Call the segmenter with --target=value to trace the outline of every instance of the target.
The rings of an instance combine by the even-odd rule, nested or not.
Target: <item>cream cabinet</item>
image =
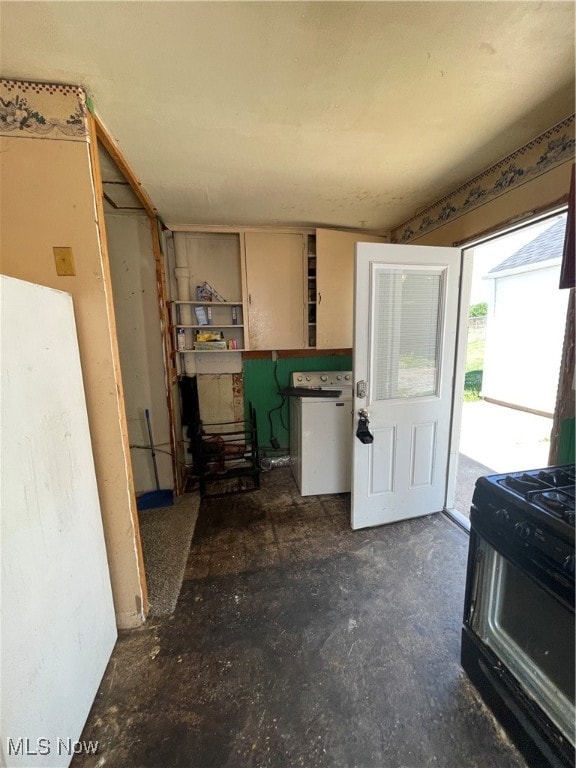
[[[247,309],[249,348],[255,350],[299,349],[306,346],[304,328],[305,322],[304,234],[257,231],[248,231],[244,233],[245,243],[246,282],[248,294]]]
[[[316,229],[316,306],[315,310],[316,324],[316,349],[327,349],[352,348],[353,342],[354,266],[355,242],[387,242],[387,238],[373,236],[360,232],[346,232],[323,229]]]

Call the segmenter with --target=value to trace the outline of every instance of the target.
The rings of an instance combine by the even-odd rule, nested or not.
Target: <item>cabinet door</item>
[[[331,230],[317,229],[316,234],[317,282],[317,306],[316,313],[317,327],[316,348],[323,349],[353,348],[353,302],[355,242],[386,242],[386,238],[373,236],[360,232],[343,232]]]
[[[304,347],[304,310],[303,235],[261,232],[246,232],[245,237],[245,252],[248,296],[248,328],[250,349],[257,350],[299,349]]]

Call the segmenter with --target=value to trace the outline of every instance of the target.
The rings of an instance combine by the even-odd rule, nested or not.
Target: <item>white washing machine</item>
[[[349,492],[351,488],[351,450],[353,423],[352,404],[352,373],[348,371],[323,371],[319,372],[297,372],[292,374],[292,391],[299,393],[290,397],[290,448],[292,472],[302,496]]]

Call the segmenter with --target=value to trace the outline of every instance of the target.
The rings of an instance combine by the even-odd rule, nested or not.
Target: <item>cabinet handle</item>
[[[319,292],[318,295],[318,304],[320,304],[322,300],[321,292]]]
[[[248,294],[248,302],[250,306],[251,304],[251,294]]]

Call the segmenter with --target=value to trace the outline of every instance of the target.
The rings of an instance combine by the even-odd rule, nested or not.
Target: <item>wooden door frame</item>
[[[456,352],[454,370],[450,440],[450,446],[448,460],[446,494],[444,509],[452,514],[461,512],[454,509],[458,474],[459,451],[461,430],[467,349],[468,325],[468,317],[471,293],[473,265],[473,258],[466,258],[466,252],[474,249],[461,246],[461,260],[458,313],[456,340]],[[459,515],[457,521],[466,527],[465,515]]]
[[[157,210],[116,143],[97,115],[89,113],[88,120],[92,123],[95,140],[100,142],[112,158],[142,205],[150,223],[151,241],[155,264],[158,307],[165,368],[165,387],[170,429],[170,449],[174,487],[176,495],[182,494],[182,479],[178,470],[174,419],[175,407],[173,389],[176,378],[175,358],[170,330],[170,321],[167,301],[166,282],[166,273],[163,253],[160,247],[160,224]],[[98,198],[101,202],[103,190],[100,174],[100,164],[96,145],[92,152],[94,165],[98,170]],[[106,244],[105,227],[102,219],[102,242]]]
[[[508,228],[504,226],[463,242],[455,243],[455,247],[460,247],[462,251],[462,262],[459,311],[451,434],[451,445],[449,457],[448,476],[445,510],[460,524],[469,530],[469,521],[461,511],[454,509],[458,467],[467,343],[468,315],[470,303],[474,248],[484,243],[504,236],[515,230],[519,230],[537,223],[538,221],[563,213],[564,205],[555,203],[552,207],[548,207],[532,216],[523,218],[521,224]],[[548,461],[551,466],[557,462],[561,420],[574,415],[574,404],[572,384],[575,354],[574,332],[575,324],[574,296],[576,289],[571,289],[567,314],[561,366],[551,434],[551,442]],[[466,258],[466,252],[472,252],[472,258]]]

